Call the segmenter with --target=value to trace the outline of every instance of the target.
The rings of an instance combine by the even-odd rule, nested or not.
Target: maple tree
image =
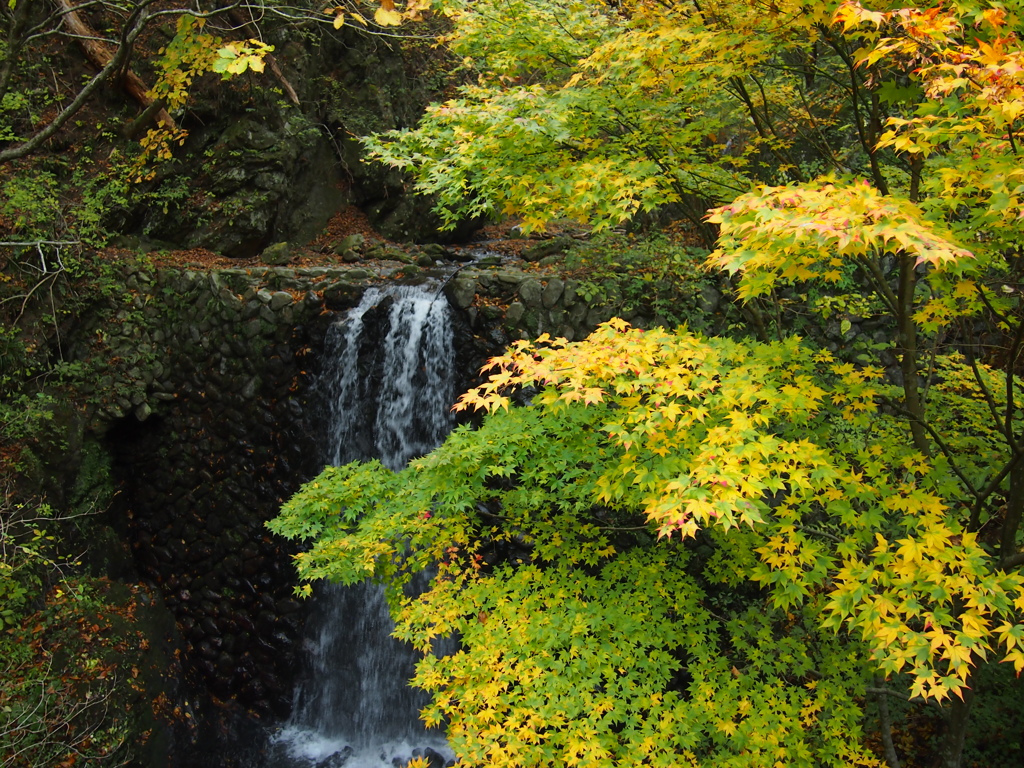
[[[457,24],[449,42],[479,69],[479,82],[428,113],[418,130],[376,137],[369,145],[380,159],[409,169],[447,215],[517,212],[531,228],[564,214],[606,227],[668,204],[706,208],[718,236],[707,266],[733,273],[741,301],[778,303],[813,286],[864,293],[899,364],[887,374],[862,359],[846,359],[796,338],[779,312],[769,341],[731,340],[609,323],[583,342],[522,342],[496,361],[490,380],[459,403],[489,412],[479,430],[460,429],[439,449],[396,475],[376,465],[331,468],[287,504],[273,529],[313,543],[297,560],[302,577],[389,582],[400,635],[426,652],[415,682],[436,694],[426,720],[447,723],[454,749],[471,765],[875,765],[862,731],[867,697],[884,713],[894,696],[941,703],[946,719],[940,758],[947,768],[960,766],[980,669],[998,666],[1024,670],[1024,423],[1017,372],[1024,338],[1019,120],[1024,112],[1020,4],[972,2],[904,8],[895,3],[737,3],[592,5],[526,2],[446,6]],[[400,590],[410,572],[438,567],[428,592],[411,599]],[[428,654],[433,637],[460,636],[462,650],[439,659]],[[884,760],[899,765],[886,715],[881,715]],[[510,407],[508,392],[531,386],[530,408]]]
[[[296,559],[303,577],[355,582],[370,576],[387,582],[396,603],[397,635],[427,652],[436,636],[458,635],[462,650],[441,658],[425,655],[414,681],[437,695],[425,714],[428,723],[446,723],[449,742],[461,759],[472,765],[732,764],[757,766],[769,759],[799,765],[830,756],[847,764],[875,764],[860,744],[861,715],[853,701],[867,679],[867,666],[830,632],[816,625],[813,610],[790,611],[740,597],[745,588],[757,588],[736,565],[753,562],[751,535],[708,526],[697,548],[684,541],[660,542],[641,513],[647,490],[619,472],[627,457],[608,437],[604,422],[618,412],[612,399],[598,398],[594,387],[585,387],[578,402],[540,396],[532,408],[514,408],[489,418],[479,430],[460,428],[439,449],[396,475],[375,463],[329,469],[288,503],[272,528],[287,535],[316,538],[314,546]],[[411,573],[438,563],[430,590],[415,600],[403,599],[402,586]],[[706,359],[707,378],[729,371],[743,347],[723,341],[719,369]],[[804,354],[790,343],[771,352]],[[787,636],[780,647],[771,639],[782,630]],[[609,343],[618,332],[609,327],[602,340]]]
[[[699,225],[709,204],[728,200],[745,191],[751,181],[806,180],[824,169],[879,174],[875,143],[885,104],[869,96],[864,75],[853,65],[854,44],[829,25],[836,3],[758,2],[605,3],[522,0],[511,2],[440,3],[455,25],[447,41],[475,78],[456,98],[431,107],[416,130],[391,132],[366,140],[373,157],[411,172],[419,190],[436,195],[440,213],[452,224],[464,215],[517,214],[528,230],[560,216],[579,219],[599,228],[616,225],[669,204]]]

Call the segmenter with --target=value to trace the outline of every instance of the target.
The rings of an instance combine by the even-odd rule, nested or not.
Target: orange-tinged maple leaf
[[[990,8],[983,11],[982,14],[984,21],[994,27],[999,28],[1005,24],[1006,16],[1006,11],[1002,8]]]

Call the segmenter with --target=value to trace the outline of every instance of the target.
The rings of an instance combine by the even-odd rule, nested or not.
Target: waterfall
[[[315,766],[319,768],[374,768],[406,763],[416,749],[431,749],[450,757],[441,734],[425,732],[417,714],[426,702],[425,695],[407,685],[415,660],[412,649],[389,636],[393,627],[381,587],[367,583],[355,587],[323,586],[315,596],[307,633],[308,669],[296,692],[292,718],[276,738],[274,766]],[[320,387],[328,415],[325,425],[326,456],[332,464],[376,458],[395,471],[439,444],[450,429],[454,354],[448,305],[432,291],[405,286],[367,290],[360,303],[329,331],[327,349],[331,365],[326,365]]]
[[[438,445],[450,430],[452,422],[449,407],[453,399],[453,371],[454,351],[448,305],[444,299],[434,299],[435,291],[409,286],[394,286],[387,292],[378,288],[367,289],[358,305],[328,331],[327,354],[335,363],[322,374],[321,388],[328,410],[327,459],[334,465],[376,457],[393,470],[401,469],[414,457],[425,454]]]

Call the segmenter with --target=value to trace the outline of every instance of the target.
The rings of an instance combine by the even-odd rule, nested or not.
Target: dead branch
[[[75,36],[90,62],[99,69],[103,70],[114,58],[117,51],[104,42],[77,10],[71,0],[55,0],[63,14],[63,23],[71,34]],[[154,103],[148,95],[148,89],[140,78],[131,70],[127,70],[122,76],[122,88],[146,110]],[[159,108],[156,114],[156,123],[169,128],[176,127],[175,122],[165,109]]]

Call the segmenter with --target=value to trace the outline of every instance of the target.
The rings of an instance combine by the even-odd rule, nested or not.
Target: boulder
[[[359,233],[354,233],[346,236],[336,243],[333,249],[334,253],[338,255],[342,255],[348,251],[359,251],[364,247],[365,241],[365,237]]]
[[[289,263],[291,256],[291,248],[289,242],[279,242],[265,248],[260,255],[260,261],[264,264],[272,266],[279,266]]]
[[[524,250],[522,256],[525,261],[532,262],[536,262],[551,256],[564,254],[575,242],[572,238],[564,235],[543,241]]]

